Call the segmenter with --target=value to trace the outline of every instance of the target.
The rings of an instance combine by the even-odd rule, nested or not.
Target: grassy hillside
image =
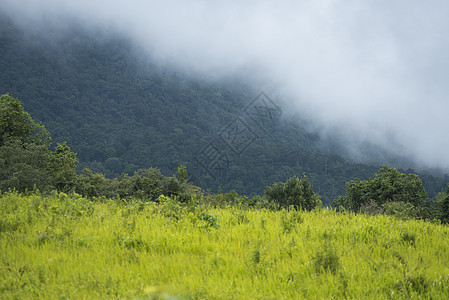
[[[89,201],[76,195],[56,194],[52,196],[33,195],[23,196],[13,193],[0,195],[0,294],[3,299],[57,298],[62,299],[105,299],[109,298],[140,299],[326,299],[334,298],[375,299],[447,299],[449,295],[449,227],[420,221],[402,221],[386,216],[369,217],[364,215],[345,214],[325,209],[311,212],[250,210],[244,208],[208,209],[199,205],[183,205],[163,196],[158,203],[125,203],[104,199]]]

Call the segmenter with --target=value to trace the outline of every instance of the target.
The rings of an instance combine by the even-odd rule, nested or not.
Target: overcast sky
[[[449,168],[449,1],[437,0],[428,2],[415,0],[332,0],[309,1],[195,0],[128,1],[106,0],[2,0],[1,9],[13,15],[24,24],[38,24],[44,20],[59,26],[69,17],[78,18],[88,25],[116,30],[132,38],[135,42],[160,60],[177,64],[182,67],[208,74],[230,74],[250,69],[263,72],[267,79],[276,82],[283,100],[309,119],[313,119],[323,132],[343,132],[348,142],[369,141],[411,157],[429,167]]]

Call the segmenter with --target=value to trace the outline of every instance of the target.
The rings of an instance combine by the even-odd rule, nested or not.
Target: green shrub
[[[310,211],[316,207],[320,207],[322,203],[318,194],[314,192],[310,183],[305,173],[301,179],[295,176],[289,179],[284,183],[276,183],[269,187],[267,187],[264,193],[264,197],[270,202],[277,204],[282,208],[287,208],[291,206],[297,209]]]

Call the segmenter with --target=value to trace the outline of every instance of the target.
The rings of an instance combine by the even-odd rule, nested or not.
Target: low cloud
[[[350,145],[369,141],[392,152],[410,157],[425,167],[449,168],[449,120],[447,116],[449,109],[449,17],[449,2],[437,0],[430,4],[419,1],[376,0],[360,1],[327,0],[319,1],[257,1],[247,0],[211,1],[201,0],[183,1],[177,0],[155,1],[110,1],[3,0],[0,7],[24,26],[39,24],[63,26],[66,19],[77,20],[87,26],[113,30],[128,36],[140,47],[161,61],[210,76],[230,75],[251,70],[256,77],[276,82],[285,104],[295,108],[301,116],[314,121],[323,134],[342,134]]]

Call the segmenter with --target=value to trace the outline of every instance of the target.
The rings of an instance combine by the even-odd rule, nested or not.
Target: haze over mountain
[[[284,23],[280,15],[286,2],[275,9],[267,1],[254,4],[255,12],[250,12],[249,3],[213,4],[202,2],[155,4],[134,2],[134,6],[123,8],[113,1],[101,11],[97,3],[44,1],[38,6],[33,2],[6,2],[0,24],[0,91],[19,98],[34,118],[44,123],[56,142],[67,141],[80,160],[79,170],[86,167],[111,177],[124,173],[132,174],[138,168],[159,167],[164,174],[173,174],[179,165],[185,164],[195,184],[214,191],[220,186],[223,191],[235,190],[246,195],[260,194],[268,184],[306,173],[326,204],[344,192],[344,183],[355,177],[368,178],[383,164],[403,168],[432,167],[444,169],[444,160],[426,153],[414,162],[410,161],[417,148],[398,139],[407,125],[413,141],[421,143],[420,132],[410,131],[419,123],[430,142],[422,148],[434,146],[432,150],[444,156],[440,146],[445,144],[444,119],[436,130],[421,122],[427,118],[410,113],[409,105],[400,107],[391,99],[389,106],[381,107],[388,98],[374,99],[372,95],[355,99],[352,94],[358,90],[361,95],[377,84],[379,93],[400,91],[379,75],[376,82],[351,77],[359,66],[348,64],[350,60],[332,54],[336,47],[317,47],[331,38],[318,30],[330,20],[326,15],[336,4],[322,11],[313,5],[289,3],[309,24],[317,14],[325,19],[315,32],[315,37],[305,38],[306,30],[299,25]],[[427,191],[432,196],[441,191],[448,179],[420,173]],[[367,74],[383,66],[365,62]],[[149,21],[136,15],[150,8]],[[397,122],[399,126],[387,128],[391,122]],[[227,32],[233,23],[234,34]],[[307,46],[300,49],[299,40]],[[444,109],[444,102],[437,108]]]
[[[275,82],[276,91],[284,101],[304,117],[314,121],[315,126],[322,134],[341,135],[353,153],[357,153],[358,143],[369,141],[396,153],[411,157],[423,167],[449,168],[449,156],[446,150],[449,145],[449,119],[445,116],[448,109],[449,42],[446,36],[449,28],[449,3],[438,0],[429,5],[419,1],[298,1],[181,1],[177,0],[163,1],[58,1],[4,0],[1,5],[3,10],[23,26],[38,30],[46,26],[65,27],[68,20],[75,20],[89,28],[113,30],[130,38],[136,45],[162,62],[210,77],[241,73],[259,83],[261,89],[268,83]]]

